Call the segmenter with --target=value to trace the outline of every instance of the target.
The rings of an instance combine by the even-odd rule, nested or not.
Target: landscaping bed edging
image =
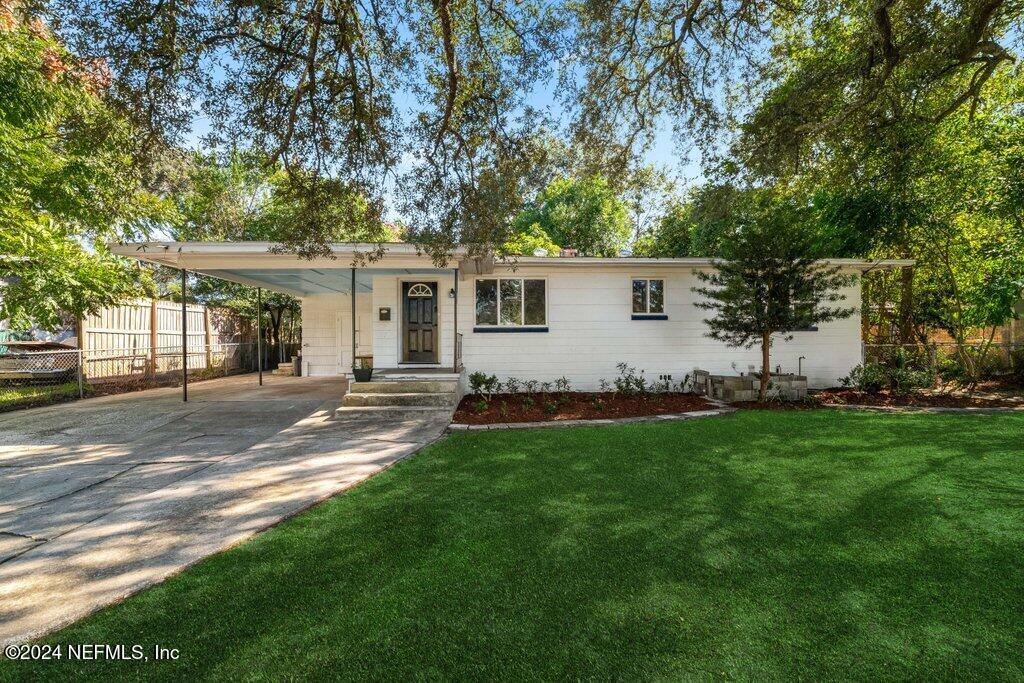
[[[722,415],[736,412],[736,408],[722,406],[717,408],[681,413],[615,418],[556,420],[533,422],[495,423],[487,424],[473,424],[453,423],[448,426],[448,431],[463,431],[521,429],[533,429],[596,426],[606,426],[648,422],[675,421]]]

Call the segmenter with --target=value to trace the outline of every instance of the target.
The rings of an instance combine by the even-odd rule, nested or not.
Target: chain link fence
[[[181,384],[182,354],[180,346],[149,348],[86,350],[69,349],[25,350],[15,343],[0,348],[0,411],[92,395],[119,393],[163,386],[175,386]],[[256,343],[219,344],[190,346],[187,357],[190,382],[242,373],[254,372],[257,368]]]

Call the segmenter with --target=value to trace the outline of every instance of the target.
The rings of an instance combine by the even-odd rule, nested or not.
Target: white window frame
[[[667,315],[667,295],[666,278],[662,277],[633,276],[630,280],[629,297],[629,304],[631,315],[656,315],[660,316]],[[660,281],[662,284],[662,291],[663,297],[661,312],[650,312],[650,281]],[[633,286],[636,281],[644,281],[647,283],[645,287],[645,310],[642,312],[637,312],[633,310]]]
[[[506,277],[502,276],[478,277],[474,279],[473,296],[474,327],[485,328],[543,329],[548,327],[549,319],[549,283],[547,277],[531,276],[522,276]],[[539,280],[544,282],[544,323],[540,324],[508,323],[501,323],[501,280],[519,280],[523,283],[520,289],[520,300],[522,316],[521,320],[525,320],[525,280]],[[497,281],[496,316],[496,324],[477,322],[477,283],[481,281],[492,281]]]

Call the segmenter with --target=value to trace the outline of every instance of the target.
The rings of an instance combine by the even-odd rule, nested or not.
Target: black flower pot
[[[371,379],[373,368],[357,368],[353,369],[353,373],[356,381],[361,382],[369,382]]]

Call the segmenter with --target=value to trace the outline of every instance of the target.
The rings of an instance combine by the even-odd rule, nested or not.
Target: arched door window
[[[428,298],[433,296],[433,290],[429,285],[421,283],[416,283],[409,288],[407,295],[409,297],[423,297]]]

